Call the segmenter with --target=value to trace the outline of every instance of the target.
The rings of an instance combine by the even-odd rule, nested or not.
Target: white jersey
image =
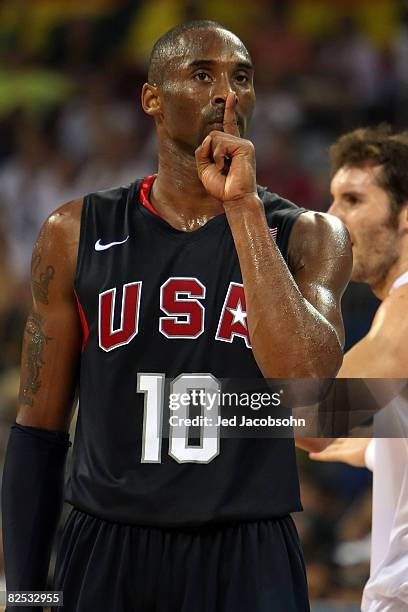
[[[371,564],[370,578],[363,591],[362,612],[401,612],[408,611],[408,438],[408,400],[398,397],[374,417],[374,433],[378,436],[388,435],[396,437],[377,437],[371,441],[369,451],[373,451],[373,502]]]

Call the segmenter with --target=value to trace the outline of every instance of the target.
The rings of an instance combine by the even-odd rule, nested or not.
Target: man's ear
[[[144,83],[141,94],[141,101],[142,107],[145,113],[151,116],[155,117],[159,115],[162,111],[161,104],[161,98],[158,87],[148,83]]]
[[[403,205],[399,211],[398,216],[398,222],[399,230],[405,233],[408,233],[408,201],[406,201]]]

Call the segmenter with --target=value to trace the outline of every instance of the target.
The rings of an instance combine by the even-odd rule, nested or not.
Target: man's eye
[[[245,74],[240,74],[235,77],[238,82],[243,83],[247,83],[249,80],[248,76],[244,75]]]
[[[194,78],[201,81],[205,81],[210,79],[210,77],[208,73],[202,71],[197,73],[194,76]]]

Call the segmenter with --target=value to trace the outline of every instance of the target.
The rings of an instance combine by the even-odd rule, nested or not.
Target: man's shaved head
[[[194,20],[174,27],[159,38],[154,45],[150,55],[148,71],[148,82],[153,85],[161,86],[165,82],[166,68],[169,62],[174,58],[181,55],[184,51],[183,44],[183,36],[192,32],[196,32],[200,30],[222,30],[228,33],[239,41],[237,37],[220,23],[209,20]]]
[[[217,22],[204,20],[198,20],[179,25],[165,33],[155,44],[151,54],[148,75],[148,82],[144,84],[142,91],[142,105],[146,113],[154,118],[160,142],[167,141],[193,155],[196,149],[211,131],[222,128],[222,120],[228,95],[232,91],[236,96],[235,117],[241,136],[246,134],[255,103],[255,95],[253,81],[253,65],[247,49],[239,37]]]

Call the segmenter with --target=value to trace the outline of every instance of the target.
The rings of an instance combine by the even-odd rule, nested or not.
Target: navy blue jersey
[[[91,194],[84,198],[75,288],[84,330],[84,341],[81,361],[79,410],[67,500],[82,511],[110,521],[153,526],[187,526],[278,517],[301,509],[294,445],[293,439],[217,438],[217,434],[204,428],[198,431],[198,443],[190,441],[187,427],[185,437],[176,436],[169,422],[169,392],[189,392],[197,386],[216,390],[220,379],[263,379],[253,355],[246,323],[246,308],[242,277],[233,238],[225,214],[218,215],[194,232],[184,232],[173,228],[153,210],[148,197],[154,176],[128,186]],[[290,230],[302,209],[260,187],[258,193],[263,202],[270,231],[285,260]]]

